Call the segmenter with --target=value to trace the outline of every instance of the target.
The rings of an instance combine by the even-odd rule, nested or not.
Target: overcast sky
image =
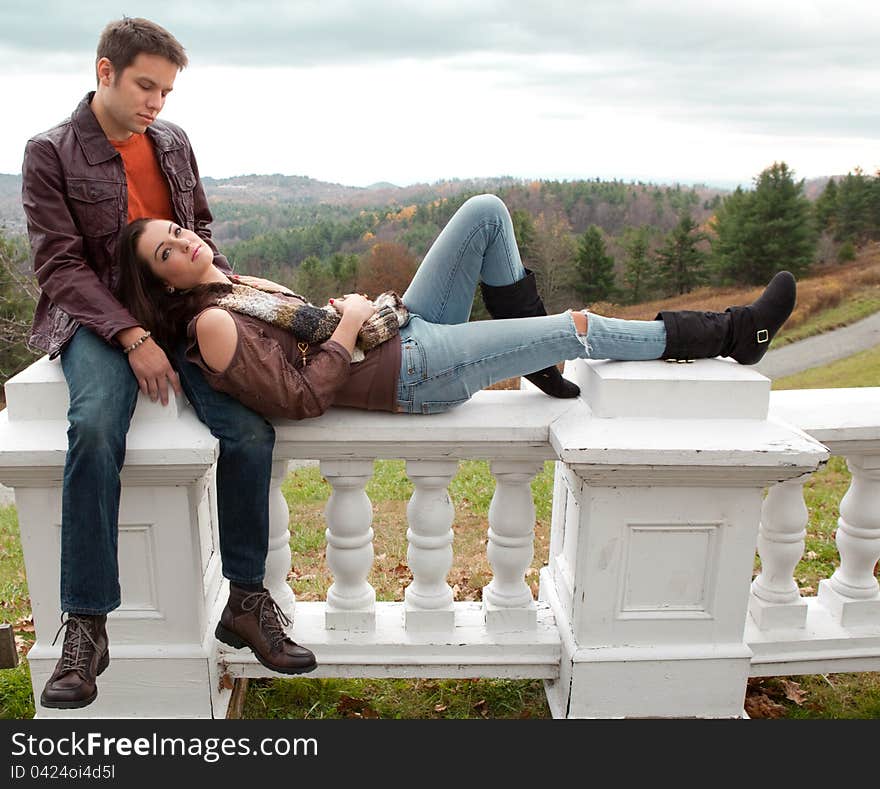
[[[0,128],[0,172],[19,173],[25,140],[66,117],[94,82],[94,49],[103,24],[122,15],[146,16],[168,28],[187,49],[191,64],[179,76],[162,116],[184,126],[192,139],[202,173],[216,177],[253,173],[283,173],[360,186],[383,180],[402,185],[445,178],[495,176],[565,179],[600,177],[686,183],[745,184],[773,161],[784,159],[800,178],[841,173],[860,167],[873,174],[880,165],[880,4],[875,0],[433,0],[143,1],[0,0],[0,92],[4,110]]]

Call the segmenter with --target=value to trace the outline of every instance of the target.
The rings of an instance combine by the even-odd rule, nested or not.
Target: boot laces
[[[52,643],[53,647],[62,629],[67,628],[63,643],[61,660],[58,669],[58,675],[71,671],[75,671],[86,680],[92,654],[99,649],[95,639],[89,631],[88,620],[81,617],[68,615],[66,620],[62,619],[62,623],[55,635]]]
[[[284,628],[292,623],[266,589],[259,592],[253,592],[244,597],[241,603],[241,611],[246,612],[257,611],[260,629],[266,634],[270,641],[273,650],[278,648],[288,638]]]

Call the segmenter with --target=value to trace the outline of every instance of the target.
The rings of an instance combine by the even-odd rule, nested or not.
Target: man
[[[78,708],[90,704],[97,696],[97,677],[110,663],[105,615],[120,605],[117,553],[117,520],[126,435],[139,390],[167,405],[169,387],[179,394],[182,388],[198,414],[221,442],[217,473],[220,547],[224,575],[230,580],[230,597],[223,615],[225,638],[250,647],[262,663],[282,673],[298,673],[315,668],[314,655],[284,636],[277,608],[262,584],[268,544],[268,496],[275,431],[265,420],[207,385],[197,367],[184,360],[183,349],[174,349],[174,368],[163,350],[113,296],[118,277],[115,261],[116,237],[128,221],[143,216],[166,218],[198,233],[213,250],[215,266],[226,273],[232,270],[211,239],[211,216],[187,135],[176,125],[156,120],[180,70],[188,64],[184,48],[167,30],[145,19],[127,18],[109,23],[99,38],[96,63],[97,88],[83,99],[68,120],[28,141],[23,162],[23,201],[41,296],[35,313],[30,344],[60,359],[70,394],[68,445],[62,495],[61,608],[67,615],[62,654],[40,697],[43,707]]]

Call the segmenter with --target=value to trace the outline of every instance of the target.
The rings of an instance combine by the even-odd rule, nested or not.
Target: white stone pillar
[[[321,472],[332,487],[332,492],[325,508],[327,549],[326,553],[327,563],[335,579],[328,591],[325,612],[325,628],[330,629],[372,630],[375,626],[375,590],[367,581],[374,560],[372,520],[372,505],[364,489],[373,475],[374,460],[340,461],[320,461]]]
[[[282,492],[281,487],[286,478],[289,467],[289,460],[274,460],[272,466],[269,496],[269,533],[268,550],[265,568],[264,585],[287,616],[292,620],[295,612],[295,596],[287,580],[291,565],[290,536],[290,512]]]
[[[493,570],[493,579],[483,590],[483,603],[487,629],[492,632],[535,630],[537,622],[537,609],[531,590],[525,580],[525,574],[534,556],[535,509],[530,484],[544,464],[528,461],[491,461],[490,469],[497,483],[488,514],[489,528],[488,533],[487,558]]]
[[[413,575],[413,581],[405,591],[404,604],[406,629],[412,631],[448,631],[454,627],[454,600],[452,590],[446,580],[453,561],[453,534],[454,508],[448,494],[448,487],[458,468],[458,461],[406,461],[406,472],[415,489],[407,505],[408,543],[407,561]]]
[[[36,718],[223,717],[231,693],[219,679],[212,619],[221,586],[221,571],[212,488],[218,443],[184,400],[171,394],[167,407],[140,394],[127,438],[118,520],[118,555],[122,601],[108,616],[111,664],[98,680],[99,694],[95,702],[80,710],[52,710],[36,705]],[[59,586],[62,479],[67,447],[68,390],[59,361],[43,357],[6,383],[7,408],[0,413],[0,481],[15,488],[21,539],[37,640],[27,656],[36,699],[60,655],[61,641],[51,644],[60,622]]]
[[[638,717],[741,718],[752,653],[744,637],[764,487],[811,472],[829,456],[824,446],[788,425],[767,419],[770,381],[753,370],[730,361],[708,359],[685,365],[660,362],[577,361],[576,370],[583,399],[550,425],[550,439],[562,464],[554,509],[550,562],[542,571],[539,599],[549,603],[561,633],[560,678],[545,684],[553,717],[583,718]]]
[[[756,624],[763,630],[775,628],[800,628],[805,627],[808,607],[807,601],[801,598],[798,586],[793,576],[795,568],[802,556],[805,548],[806,526],[809,516],[804,500],[803,487],[811,473],[801,477],[785,481],[770,487],[763,503],[757,544],[762,570],[752,583],[749,610]]]
[[[874,455],[854,456],[847,457],[847,463],[852,476],[850,487],[841,502],[836,539],[841,563],[830,579],[819,581],[818,600],[846,627],[880,624],[880,586],[874,574],[874,569],[880,557],[880,456]]]

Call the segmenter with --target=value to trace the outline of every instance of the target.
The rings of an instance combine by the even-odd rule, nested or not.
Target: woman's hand
[[[348,294],[342,298],[331,300],[331,304],[341,316],[340,322],[330,338],[345,347],[349,354],[353,353],[359,332],[364,322],[372,316],[376,310],[372,302],[361,294]]]
[[[331,304],[341,316],[349,318],[352,322],[357,321],[358,328],[375,313],[376,309],[372,302],[361,294],[348,294],[342,298],[331,300]]]

